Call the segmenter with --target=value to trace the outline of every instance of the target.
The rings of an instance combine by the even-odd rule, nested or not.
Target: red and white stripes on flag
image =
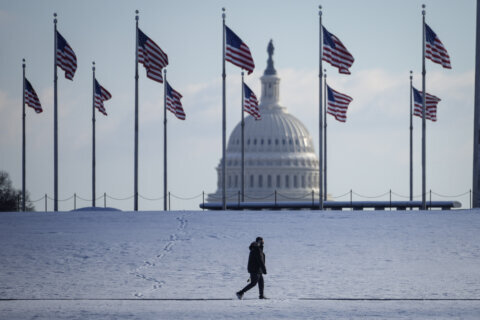
[[[73,50],[61,34],[57,31],[56,37],[57,37],[56,59],[56,63],[61,69],[65,71],[65,78],[72,81],[77,68],[77,59],[75,54]]]
[[[138,62],[143,64],[147,72],[147,77],[151,79],[160,83],[163,83],[162,69],[168,65],[168,57],[156,43],[147,36],[138,28]]]
[[[111,99],[112,95],[103,87],[99,84],[97,80],[95,78],[95,84],[94,103],[95,107],[103,114],[107,117],[107,113],[104,107],[104,106],[103,102],[107,100]]]
[[[425,40],[426,38],[425,47],[425,57],[429,59],[435,63],[441,64],[444,68],[451,69],[450,58],[446,49],[443,44],[433,30],[425,23]]]
[[[436,122],[437,120],[437,105],[441,100],[441,99],[433,95],[426,93],[426,101],[425,105],[426,105],[425,115],[426,119]],[[413,91],[414,103],[414,115],[423,118],[423,92],[420,91],[412,87]]]
[[[249,48],[232,30],[225,26],[226,35],[225,60],[230,62],[235,65],[243,69],[248,71],[248,75],[253,72],[255,65]]]
[[[186,115],[183,109],[182,104],[180,100],[182,97],[182,95],[171,87],[168,82],[167,80],[165,84],[166,88],[166,104],[167,110],[168,110],[174,114],[177,118],[181,120],[185,120],[186,119]]]
[[[24,94],[25,98],[25,103],[30,107],[34,109],[36,113],[40,113],[43,111],[38,97],[35,91],[29,81],[25,78],[25,90]]]
[[[256,120],[260,120],[261,118],[260,111],[258,107],[258,101],[256,96],[250,88],[244,83],[243,85],[244,87],[244,111],[248,113],[253,116]]]
[[[328,103],[327,113],[335,117],[335,119],[341,122],[346,122],[347,115],[346,115],[348,107],[353,98],[345,94],[339,92],[332,89],[327,85],[327,105]]]
[[[353,57],[340,40],[334,35],[329,32],[326,28],[322,26],[323,32],[323,53],[322,60],[328,62],[333,66],[338,68],[340,74],[350,74],[349,68],[351,67],[354,61]]]

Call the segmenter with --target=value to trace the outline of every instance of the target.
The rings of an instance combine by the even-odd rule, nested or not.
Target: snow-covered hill
[[[283,212],[81,212],[49,213],[0,213],[0,299],[21,299],[13,301],[0,301],[0,319],[29,319],[37,316],[42,319],[148,319],[173,318],[177,319],[250,318],[274,319],[379,317],[384,318],[448,318],[452,316],[475,319],[480,313],[480,211],[446,211],[323,212],[297,211]],[[268,273],[265,278],[267,301],[257,301],[258,293],[256,287],[245,295],[246,300],[187,301],[145,300],[140,299],[234,299],[234,293],[245,285],[248,278],[246,267],[249,245],[259,234],[264,238]],[[426,301],[396,300],[397,299],[434,299]],[[26,301],[31,298],[49,300]],[[343,298],[372,300],[342,300]],[[394,299],[380,302],[374,299]],[[110,299],[138,299],[134,301]],[[78,301],[61,299],[83,299]]]

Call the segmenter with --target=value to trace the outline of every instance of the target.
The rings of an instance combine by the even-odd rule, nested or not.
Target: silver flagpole
[[[96,148],[95,139],[96,141],[95,134],[95,121],[96,123],[95,114],[95,62],[92,62],[93,89],[92,94],[92,207],[96,207]]]
[[[138,72],[138,46],[139,42],[138,37],[138,24],[139,18],[138,13],[140,12],[136,9],[136,18],[135,16],[136,23],[136,37],[135,60],[135,126],[134,131],[135,129],[134,152],[134,211],[138,211],[138,131],[139,127],[138,118],[138,77],[139,79]]]
[[[480,207],[480,0],[477,0],[476,25],[476,43],[475,66],[475,84],[474,107],[474,119],[473,162],[473,179],[472,184],[473,190],[472,203],[472,207],[476,208]]]
[[[243,203],[245,200],[244,196],[245,192],[245,186],[244,182],[245,172],[245,163],[244,158],[245,154],[244,137],[244,128],[245,124],[244,119],[244,73],[242,70],[241,74],[242,78],[242,92],[241,113],[241,149],[242,147],[241,156],[241,190],[242,196],[241,198]]]
[[[167,111],[166,101],[167,89],[166,90],[167,83],[167,71],[168,70],[164,69],[164,189],[164,196],[163,194],[164,200],[164,211],[167,211]]]
[[[225,12],[225,8],[222,8],[223,14],[222,12],[223,24],[223,58],[222,64],[223,62],[222,84],[223,88],[222,97],[222,104],[223,108],[222,117],[222,209],[226,211],[226,158],[225,160],[226,154],[226,84],[225,51],[225,19],[226,15]]]
[[[322,79],[323,75],[322,62],[322,48],[323,40],[322,19],[322,15],[321,6],[319,6],[319,179],[318,183],[319,187],[319,209],[323,211],[323,149],[323,118],[322,95]]]
[[[26,205],[25,201],[26,187],[26,143],[25,124],[26,120],[25,103],[25,67],[26,69],[25,59],[23,59],[23,65],[22,63],[23,73],[23,82],[22,117],[22,211],[26,211]]]
[[[422,40],[422,100],[423,98],[422,105],[422,210],[426,210],[426,78],[425,55],[425,6],[423,3],[422,17],[423,17],[422,22],[423,35]]]
[[[414,72],[410,71],[410,198],[409,196],[410,201],[413,201],[413,107],[412,103],[413,93],[413,84],[412,86],[413,73]],[[409,208],[412,209],[412,207]]]
[[[324,199],[326,202],[327,198],[327,93],[328,95],[327,88],[327,81],[326,83],[327,78],[326,69],[324,69],[325,74],[324,75]]]
[[[54,212],[58,211],[58,136],[57,131],[58,133],[57,116],[57,106],[58,102],[57,97],[57,47],[57,15],[58,14],[54,13]]]

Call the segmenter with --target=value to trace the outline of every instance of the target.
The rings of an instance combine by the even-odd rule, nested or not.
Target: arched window
[[[296,175],[294,175],[293,178],[293,184],[294,188],[298,188],[298,179]]]
[[[278,175],[276,177],[276,188],[281,188],[281,177],[282,176]]]
[[[285,188],[290,188],[290,184],[289,177],[287,174],[285,177]]]
[[[301,179],[302,188],[306,188],[306,183],[304,174],[303,176],[302,174]]]
[[[268,188],[272,188],[272,177],[273,176],[269,175],[267,177],[267,186]]]
[[[260,175],[258,177],[258,187],[261,188],[263,187],[263,177],[264,176]]]

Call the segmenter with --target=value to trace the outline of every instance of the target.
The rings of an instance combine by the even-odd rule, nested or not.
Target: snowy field
[[[480,211],[458,211],[438,211],[317,212],[303,211],[281,212],[150,212],[0,213],[0,319],[299,319],[480,319]],[[265,294],[271,300],[259,300],[257,287],[245,294],[245,300],[236,300],[234,293],[246,285],[248,277],[246,270],[249,243],[259,235],[264,237],[268,273],[265,277]]]

